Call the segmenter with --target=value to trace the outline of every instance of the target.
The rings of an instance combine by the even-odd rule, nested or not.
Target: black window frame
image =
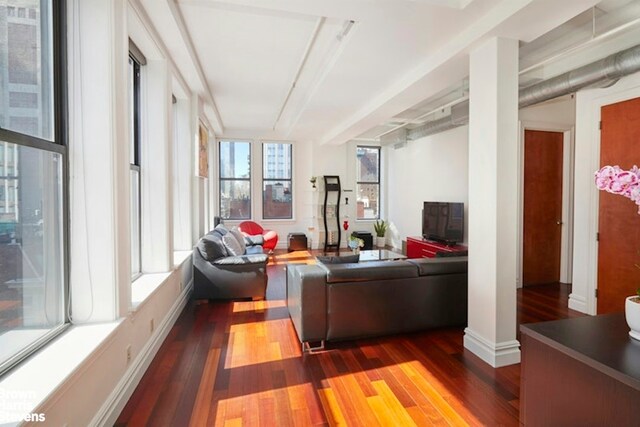
[[[130,156],[129,172],[135,171],[137,174],[138,199],[137,204],[138,208],[137,212],[138,230],[138,264],[139,268],[137,272],[132,272],[131,280],[134,281],[142,275],[142,190],[141,167],[141,142],[142,136],[140,119],[141,109],[141,67],[146,64],[146,59],[134,43],[130,39],[129,44],[129,59],[132,63],[133,67],[133,139],[132,143],[133,155],[133,164]]]
[[[264,141],[262,144],[262,220],[282,220],[293,219],[293,147],[293,143],[281,142],[276,142]],[[265,217],[265,206],[264,187],[266,182],[290,182],[291,200],[291,216],[275,217]],[[270,178],[265,178],[265,160],[265,149],[264,151],[265,144],[272,144],[287,145],[289,146],[290,172],[290,176],[288,179]]]
[[[0,376],[40,349],[70,326],[69,292],[70,258],[69,240],[70,236],[69,164],[68,147],[68,85],[67,62],[67,7],[66,0],[51,0],[50,4],[51,22],[52,56],[53,120],[54,124],[53,141],[0,127],[0,140],[19,146],[32,148],[60,155],[62,171],[62,244],[63,312],[62,323],[35,341],[30,343],[12,357],[4,364],[0,366]]]
[[[356,145],[356,161],[358,161],[357,156],[357,152],[359,148],[374,149],[378,151],[377,174],[377,181],[361,181],[357,179],[360,177],[356,177],[356,204],[357,202],[359,192],[358,191],[359,185],[370,185],[374,184],[377,185],[378,203],[377,215],[373,218],[359,218],[356,211],[356,221],[373,221],[381,219],[381,159],[382,151],[380,146],[364,145]]]
[[[253,203],[252,173],[253,151],[253,143],[249,141],[237,140],[218,140],[218,181],[219,185],[218,192],[218,206],[221,219],[232,221],[242,221],[251,220],[253,217],[252,207]],[[249,182],[249,194],[250,198],[249,205],[249,213],[248,217],[226,217],[222,216],[222,183],[225,181],[234,181]],[[223,177],[222,159],[221,152],[221,147],[222,143],[230,143],[228,142],[237,143],[249,144],[249,162],[250,166],[248,170],[250,175],[246,178],[237,178],[235,177],[231,178]]]

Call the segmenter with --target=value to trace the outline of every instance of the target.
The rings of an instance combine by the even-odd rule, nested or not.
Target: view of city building
[[[380,178],[379,174],[380,160],[380,149],[377,147],[362,147],[358,146],[356,151],[357,165],[357,206],[356,210],[358,219],[378,219],[380,214],[379,210],[380,190]]]
[[[251,167],[251,143],[247,142],[225,141],[220,141],[219,145],[220,187],[220,214],[223,219],[251,219],[251,177],[250,173]]]
[[[291,180],[292,174],[292,145],[284,143],[264,143],[263,146],[263,218],[268,219],[287,219],[293,217],[292,202]]]
[[[4,302],[6,308],[0,312],[0,333],[22,327],[40,327],[58,322],[61,317],[60,301],[48,300],[58,294],[56,287],[61,281],[60,253],[62,161],[58,154],[0,140],[0,303]],[[54,138],[52,16],[50,3],[37,0],[0,0],[0,128],[19,134],[50,141]],[[49,251],[53,251],[58,254],[49,256]],[[49,285],[53,291],[45,291]]]

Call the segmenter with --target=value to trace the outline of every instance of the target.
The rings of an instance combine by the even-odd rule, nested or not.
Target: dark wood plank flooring
[[[519,422],[519,398],[520,364],[494,370],[463,347],[463,328],[452,328],[373,339],[331,344],[326,351],[303,355],[288,315],[284,298],[285,264],[313,262],[313,254],[306,252],[274,255],[268,268],[269,282],[266,302],[191,302],[181,315],[117,421],[116,426],[301,425],[494,425],[517,426]],[[533,287],[518,291],[518,321],[524,323],[580,316],[566,307],[570,286],[557,284]]]

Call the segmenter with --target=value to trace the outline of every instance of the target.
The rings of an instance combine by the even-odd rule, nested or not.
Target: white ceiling
[[[596,0],[416,0],[137,0],[141,4],[191,90],[201,95],[208,118],[218,136],[342,143],[363,133],[408,110],[445,89],[462,81],[468,73],[468,51],[490,36],[512,37],[529,42],[594,5]],[[303,60],[304,64],[292,91],[292,85]]]

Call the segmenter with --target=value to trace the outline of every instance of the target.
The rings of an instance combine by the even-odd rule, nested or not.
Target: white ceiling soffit
[[[226,0],[141,0],[186,79],[205,93],[208,85],[224,127],[224,136],[231,135],[328,143],[344,143],[461,80],[468,74],[468,51],[488,36],[501,36],[530,41],[593,5],[598,0],[472,0]],[[289,100],[284,104],[312,38],[318,32]],[[171,7],[177,8],[184,21],[182,32],[171,15]],[[344,38],[340,36],[350,20],[356,21]],[[275,123],[281,109],[281,118]]]
[[[205,113],[213,131],[217,134],[223,134],[224,127],[217,111],[214,99],[201,73],[198,68],[197,57],[193,57],[184,39],[178,22],[179,18],[174,15],[175,0],[132,0],[138,3],[143,7],[157,34],[161,38],[173,61],[189,87],[185,88],[199,96],[206,104]]]

